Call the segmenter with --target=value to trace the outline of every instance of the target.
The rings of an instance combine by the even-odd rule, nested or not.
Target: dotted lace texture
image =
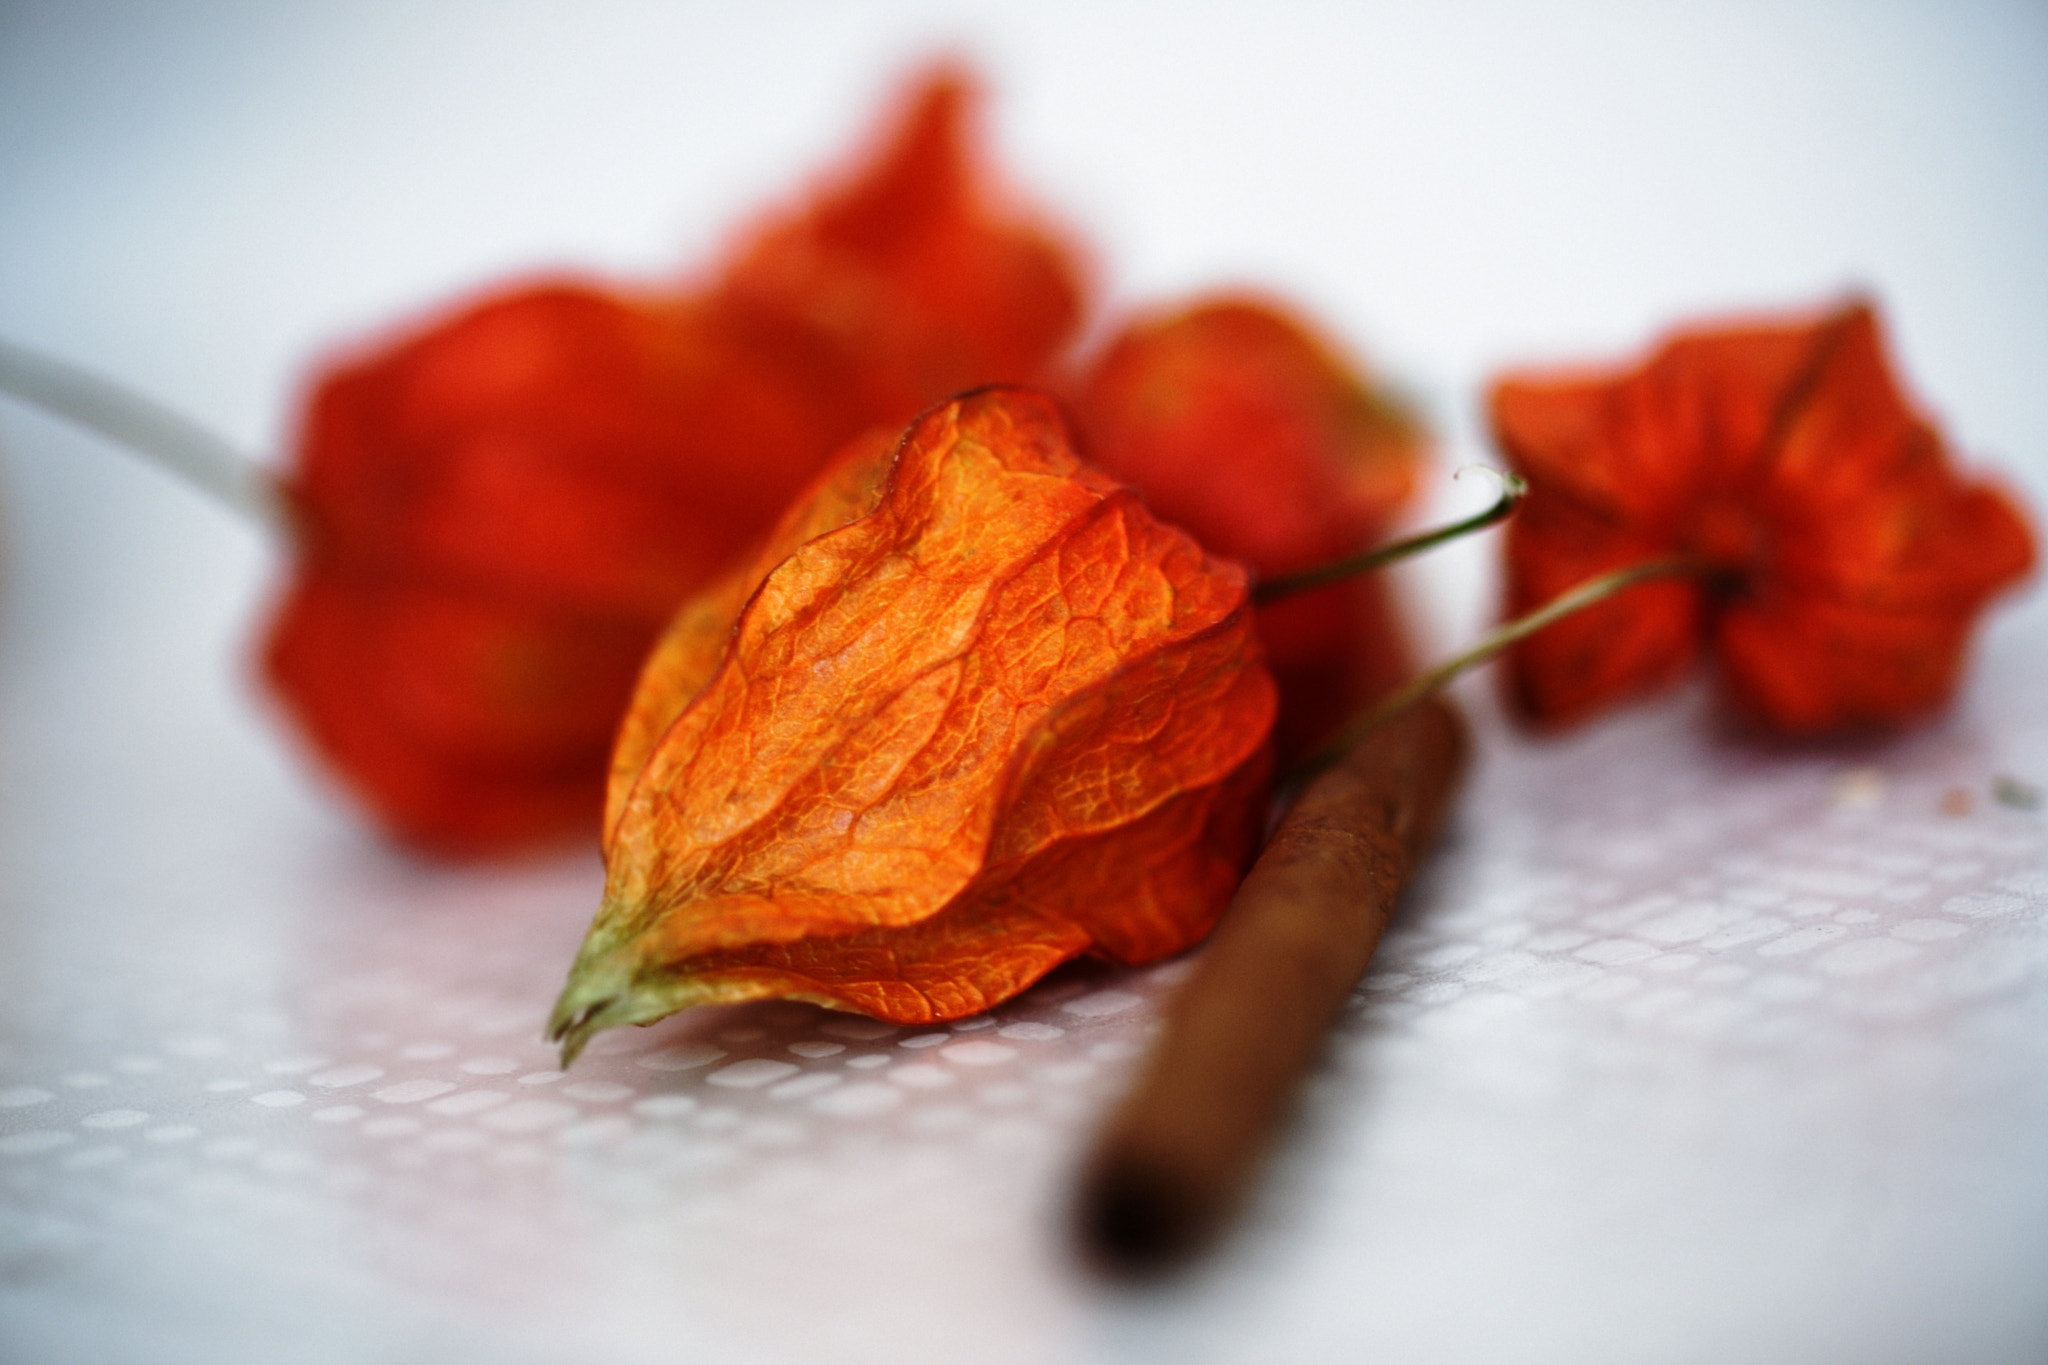
[[[903,1028],[787,1002],[691,1011],[650,1028],[607,1031],[566,1074],[537,1032],[566,953],[560,906],[595,896],[595,871],[576,870],[504,898],[322,908],[278,964],[256,955],[197,990],[151,986],[147,961],[124,958],[136,1003],[123,1020],[31,1013],[36,1030],[0,1048],[0,1263],[81,1285],[142,1254],[149,1285],[188,1255],[211,1286],[307,1275],[352,1294],[424,1291],[574,1335],[598,1301],[750,1322],[743,1303],[773,1321],[784,1266],[806,1286],[972,1280],[1018,1315],[1015,1359],[1046,1345],[1031,1306],[1063,1301],[1041,1264],[1088,1137],[1148,1041],[1162,999],[1192,960],[1135,971],[1072,965],[992,1014],[934,1028]],[[1390,1218],[1383,1186],[1457,1166],[1571,1174],[1592,1159],[1579,1123],[1600,1124],[1601,1167],[1676,1133],[1682,1151],[1753,1152],[1761,1174],[1780,1179],[1786,1133],[1820,1133],[1838,1157],[1870,1132],[1901,1152],[1980,1132],[2048,1068],[2036,1022],[2048,993],[2048,868],[2042,811],[1998,799],[1995,773],[1969,745],[1928,742],[1862,758],[1767,755],[1713,742],[1683,713],[1663,707],[1560,744],[1522,745],[1495,734],[1439,855],[1425,869],[1347,1012],[1307,1099],[1306,1152],[1339,1214],[1349,1198]],[[1692,1179],[1667,1155],[1641,1158],[1641,1181]],[[58,999],[77,984],[49,976],[35,998]],[[1300,1211],[1271,1225],[1298,1231],[1315,1220]],[[1329,1145],[1362,1142],[1354,1162]]]

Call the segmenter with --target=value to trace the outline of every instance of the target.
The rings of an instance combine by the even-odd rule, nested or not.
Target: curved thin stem
[[[1471,466],[1499,479],[1502,493],[1494,505],[1473,516],[1339,561],[1257,583],[1253,590],[1254,601],[1263,604],[1380,568],[1501,521],[1508,517],[1526,494],[1528,485],[1519,475],[1487,466]]]
[[[219,436],[175,412],[92,373],[0,339],[0,391],[103,435],[160,465],[280,536],[288,529],[285,503],[276,480],[261,464]]]
[[[1700,574],[1707,566],[1694,558],[1672,558],[1647,561],[1603,574],[1578,585],[1535,610],[1499,626],[1474,645],[1431,668],[1345,724],[1328,742],[1297,764],[1286,776],[1296,782],[1336,761],[1368,733],[1414,705],[1471,667],[1484,663],[1521,640],[1555,622],[1649,579]]]

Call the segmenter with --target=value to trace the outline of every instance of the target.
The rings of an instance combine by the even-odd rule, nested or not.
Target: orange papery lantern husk
[[[997,387],[929,410],[898,443],[856,442],[751,563],[686,607],[651,660],[626,721],[606,822],[607,892],[552,1022],[570,1057],[597,1028],[651,1021],[692,1005],[791,997],[905,1023],[952,1019],[994,1006],[1078,954],[1135,964],[1178,952],[1206,933],[1237,883],[1262,823],[1275,693],[1252,623],[1244,570],[1149,513],[1140,498],[1079,460],[1053,401],[1034,391]]]
[[[2016,500],[1992,482],[1964,475],[1893,377],[1874,310],[1856,302],[1821,316],[1692,329],[1675,334],[1640,365],[1616,371],[1513,375],[1496,382],[1490,401],[1495,435],[1530,490],[1506,537],[1508,613],[1517,616],[1602,573],[1658,559],[1691,560],[1695,574],[1644,583],[1544,629],[1512,650],[1504,676],[1515,707],[1535,725],[1565,726],[1678,681],[1701,656],[1711,657],[1733,708],[1765,731],[1810,737],[1891,728],[1932,715],[1955,694],[1975,621],[1993,598],[2025,577],[2034,563],[2033,535]]]

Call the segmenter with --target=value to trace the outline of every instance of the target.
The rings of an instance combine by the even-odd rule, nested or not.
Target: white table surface
[[[601,882],[593,856],[487,872],[425,865],[385,850],[306,764],[250,682],[244,657],[277,569],[253,531],[88,437],[0,403],[0,1358],[35,1362],[1138,1361],[2004,1362],[2048,1359],[2048,816],[1993,800],[2000,774],[2048,787],[2048,601],[2033,591],[1996,614],[1963,700],[1940,724],[1884,745],[1778,753],[1725,739],[1691,693],[1546,744],[1517,737],[1471,684],[1482,758],[1458,819],[1335,1039],[1299,1127],[1237,1237],[1186,1282],[1147,1293],[1104,1288],[1074,1267],[1060,1224],[1071,1169],[1176,970],[1067,972],[984,1021],[883,1035],[801,1006],[706,1012],[606,1037],[564,1078],[536,1035]],[[990,73],[993,129],[1014,176],[1094,240],[1106,295],[1119,304],[1246,280],[1289,292],[1409,385],[1443,431],[1447,467],[1485,455],[1472,413],[1484,377],[1510,360],[1627,354],[1682,316],[1875,293],[1903,368],[1958,445],[2048,503],[2048,14],[2037,5],[1108,6],[299,6],[35,4],[0,8],[0,334],[105,369],[260,450],[276,449],[307,366],[334,343],[509,273],[560,263],[642,278],[701,262],[734,224],[826,163],[915,59],[950,46]],[[1437,646],[1469,633],[1486,611],[1490,560],[1475,546],[1409,576]]]

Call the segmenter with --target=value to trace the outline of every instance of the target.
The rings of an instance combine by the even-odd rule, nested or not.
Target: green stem
[[[1415,677],[1409,683],[1352,719],[1318,750],[1295,765],[1286,777],[1295,783],[1336,761],[1364,736],[1417,703],[1471,667],[1484,663],[1531,634],[1639,583],[1657,578],[1700,574],[1706,566],[1694,558],[1671,558],[1643,562],[1592,578],[1533,611],[1501,625],[1471,647]]]
[[[285,502],[275,478],[260,463],[215,434],[179,414],[89,372],[0,339],[0,390],[106,437],[151,460],[282,537],[288,526]]]
[[[1253,600],[1261,605],[1386,566],[1508,518],[1527,492],[1527,483],[1518,475],[1484,466],[1473,466],[1499,479],[1502,493],[1494,505],[1472,517],[1338,561],[1301,572],[1261,581],[1253,588]]]

